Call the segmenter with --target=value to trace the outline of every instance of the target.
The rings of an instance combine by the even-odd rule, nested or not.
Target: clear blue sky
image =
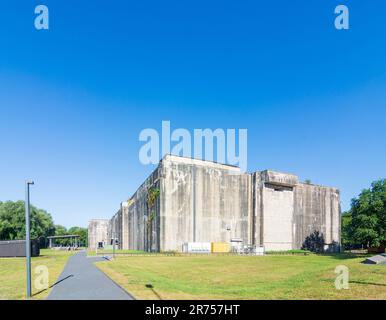
[[[0,16],[0,200],[15,200],[24,198],[24,180],[29,177],[36,181],[32,194],[32,201],[36,206],[49,210],[57,224],[86,226],[90,217],[109,217],[118,210],[120,202],[128,198],[154,167],[141,165],[138,159],[139,133],[142,128],[161,128],[161,120],[170,120],[172,128],[248,128],[248,171],[271,169],[298,174],[301,179],[340,188],[343,209],[348,209],[351,199],[374,180],[386,177],[386,0],[361,1],[296,0],[266,1],[200,1],[92,1],[14,0],[2,2]],[[342,2],[350,8],[350,31],[339,31],[334,28],[334,7]],[[34,27],[34,6],[45,3],[50,9],[50,31],[37,31]]]

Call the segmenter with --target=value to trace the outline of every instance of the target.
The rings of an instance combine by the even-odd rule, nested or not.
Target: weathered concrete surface
[[[108,227],[108,233],[109,245],[113,245],[113,239],[117,240],[116,241],[116,247],[119,249],[129,249],[129,234],[128,230],[129,226],[129,222],[128,218],[129,212],[129,202],[122,202],[120,208],[113,217],[109,220]]]
[[[262,188],[262,195],[264,202],[263,210],[260,214],[263,222],[262,228],[263,236],[263,245],[267,251],[272,250],[289,250],[293,249],[292,243],[293,233],[294,200],[293,188],[288,188],[276,187],[271,184],[265,184]]]
[[[169,156],[163,159],[161,166],[162,170],[161,189],[161,250],[176,250],[181,251],[184,242],[228,242],[234,237],[242,238],[246,244],[250,239],[249,216],[251,205],[250,193],[251,189],[251,180],[250,175],[241,173],[238,168],[205,161]]]
[[[270,170],[267,170],[260,172],[261,178],[266,184],[270,184],[286,186],[293,187],[299,183],[298,177],[292,174],[277,172]]]
[[[96,249],[98,246],[98,242],[102,242],[104,246],[105,245],[108,244],[108,230],[109,220],[105,219],[93,219],[89,221],[88,232],[88,247],[91,249]]]
[[[332,188],[316,185],[299,183],[297,177],[292,174],[287,174],[270,171],[254,172],[253,177],[254,194],[253,198],[254,206],[253,210],[255,222],[251,222],[255,225],[254,239],[253,243],[260,246],[264,246],[266,250],[279,250],[300,249],[306,237],[315,231],[319,231],[323,236],[325,240],[325,250],[338,251],[340,242],[340,211],[339,190]]]
[[[122,226],[123,228],[122,221],[122,209],[118,210],[114,216],[110,219],[108,227],[108,231],[109,245],[113,245],[113,240],[115,239],[117,247],[119,249],[122,243]]]
[[[128,247],[133,250],[142,250],[154,252],[160,251],[160,199],[163,196],[159,196],[153,208],[149,208],[148,203],[148,195],[151,189],[159,189],[159,182],[160,178],[159,175],[160,167],[158,167],[144,182],[130,199],[128,202],[128,236],[129,240]]]
[[[341,217],[339,189],[307,184],[297,184],[294,190],[294,227],[293,248],[300,248],[306,237],[316,230],[323,234],[325,241],[325,249],[331,251],[336,251],[340,243],[340,215]]]
[[[308,235],[315,231],[322,233],[325,239],[325,249],[335,251],[339,249],[340,241],[340,213],[339,190],[327,187],[300,183],[296,175],[267,170],[250,174],[240,172],[239,168],[212,162],[169,155],[165,155],[154,172],[150,175],[129,200],[116,214],[109,223],[109,233],[115,232],[122,248],[151,251],[182,250],[182,245],[187,242],[229,242],[233,238],[243,239],[243,245],[264,246],[266,250],[280,250],[299,249]],[[159,189],[160,193],[153,208],[149,208],[148,197],[152,189]]]
[[[129,219],[128,221],[129,215],[129,203],[127,202],[122,202],[121,205],[121,217],[122,221],[121,226],[122,224],[121,237],[121,241],[119,244],[119,248],[122,249],[129,249],[129,230],[128,232],[129,224]]]

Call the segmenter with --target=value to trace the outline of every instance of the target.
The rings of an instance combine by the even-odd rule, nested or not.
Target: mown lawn
[[[282,255],[254,256],[154,256],[119,256],[113,261],[98,262],[97,266],[118,283],[139,299],[291,299],[386,299],[386,265],[365,265],[360,263],[365,257],[340,254],[328,256],[315,255],[301,256]],[[337,265],[344,265],[349,268],[350,276],[349,289],[336,290],[334,283],[337,275],[334,271]],[[147,288],[145,284],[153,284],[154,290]]]
[[[26,299],[26,262],[25,258],[0,258],[0,299]],[[68,259],[74,252],[64,251],[58,251],[47,249],[42,249],[39,257],[33,257],[31,261],[32,271],[31,269],[32,281],[32,292],[33,296],[32,299],[38,299],[36,300],[44,299],[49,293],[50,289],[42,291],[34,288],[34,282],[35,276],[34,269],[36,266],[43,265],[47,266],[49,273],[49,285],[54,284],[64,267]]]

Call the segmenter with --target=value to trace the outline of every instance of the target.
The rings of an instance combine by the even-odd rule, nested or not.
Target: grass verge
[[[0,299],[15,300],[26,299],[26,262],[25,258],[0,258]],[[46,298],[50,291],[50,289],[42,291],[34,288],[34,281],[38,275],[35,275],[34,271],[37,266],[42,265],[47,266],[49,273],[49,285],[54,284],[64,267],[68,259],[74,252],[68,251],[59,251],[47,249],[41,249],[40,256],[31,258],[31,262],[32,290],[33,300],[40,300]]]
[[[138,299],[382,299],[386,299],[386,265],[366,265],[359,263],[364,260],[364,256],[341,254],[334,255],[244,256],[216,256],[212,255],[204,256],[119,256],[113,261],[97,262],[98,267]],[[349,289],[336,290],[334,283],[337,275],[334,271],[338,265],[346,265],[349,269]],[[147,288],[145,284],[152,284],[154,290]]]

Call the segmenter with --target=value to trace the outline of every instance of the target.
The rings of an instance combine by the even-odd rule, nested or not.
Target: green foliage
[[[152,211],[149,217],[148,222],[149,223],[151,223],[156,217],[156,212],[154,211]]]
[[[353,245],[354,242],[351,237],[352,232],[351,228],[352,216],[350,212],[345,212],[342,214],[341,223],[341,237],[342,245],[346,250],[356,248]]]
[[[386,179],[383,179],[373,182],[370,189],[364,189],[358,197],[353,199],[351,205],[351,209],[348,214],[351,216],[351,220],[347,216],[346,221],[342,221],[344,233],[343,234],[344,241],[348,242],[352,245],[362,245],[366,247],[377,247],[386,242]]]
[[[78,227],[73,227],[68,230],[63,226],[59,225],[54,225],[51,215],[44,210],[35,207],[31,204],[30,208],[31,236],[32,239],[40,239],[40,246],[45,248],[46,242],[45,238],[49,236],[73,234],[80,235],[80,245],[87,245],[88,232],[87,229]],[[24,201],[15,201],[17,202],[8,201],[6,202],[0,202],[0,240],[4,240],[25,239],[25,205]],[[67,245],[69,244],[69,239],[65,239],[61,240],[56,240],[56,244]]]
[[[167,255],[171,255],[175,256],[176,255],[180,255],[180,254],[178,251],[174,250],[165,250],[167,251],[163,251],[160,253]]]
[[[160,194],[160,189],[158,188],[151,188],[148,190],[147,199],[147,203],[148,209],[150,209],[151,211],[147,222],[148,226],[149,228],[151,224],[156,217],[156,213],[155,210],[152,210],[153,209]]]
[[[60,236],[69,234],[68,233],[66,227],[65,227],[61,225],[55,225],[55,236]]]
[[[60,236],[67,235],[69,234],[66,227],[65,227],[61,225],[55,225],[55,236]],[[53,239],[53,245],[56,246],[69,246],[70,244],[70,239],[65,238],[63,239]]]
[[[156,217],[156,212],[155,207],[160,194],[160,189],[155,187],[152,187],[148,189],[147,196],[147,211],[148,215],[147,226],[147,231],[145,236],[146,238],[145,250],[148,251],[153,251],[154,238],[154,234],[153,230],[154,226],[154,222]]]
[[[313,233],[306,237],[301,249],[304,250],[309,250],[309,251],[318,253],[323,252],[324,242],[324,235],[315,230]]]
[[[151,188],[148,190],[147,201],[148,208],[153,208],[160,194],[160,189],[158,188]]]
[[[16,202],[8,201],[6,202],[0,202],[0,240],[25,239],[25,205],[24,201],[18,201]],[[30,209],[31,237],[33,239],[54,235],[55,231],[53,220],[50,214],[43,210],[37,208],[31,205]]]
[[[272,251],[266,251],[265,254],[272,255],[307,255],[312,253],[312,252],[308,250],[296,249],[290,249],[292,250],[288,250]]]
[[[78,239],[78,244],[82,246],[87,246],[88,236],[88,229],[86,228],[76,227],[76,226],[68,229],[68,234],[77,235],[81,236]]]
[[[80,236],[77,241],[78,245],[81,246],[87,246],[88,234],[88,229],[79,227],[72,227],[67,230],[64,226],[59,225],[55,225],[55,236],[70,235],[78,235]],[[55,239],[55,245],[68,246],[70,245],[72,240],[67,238],[63,239]]]

